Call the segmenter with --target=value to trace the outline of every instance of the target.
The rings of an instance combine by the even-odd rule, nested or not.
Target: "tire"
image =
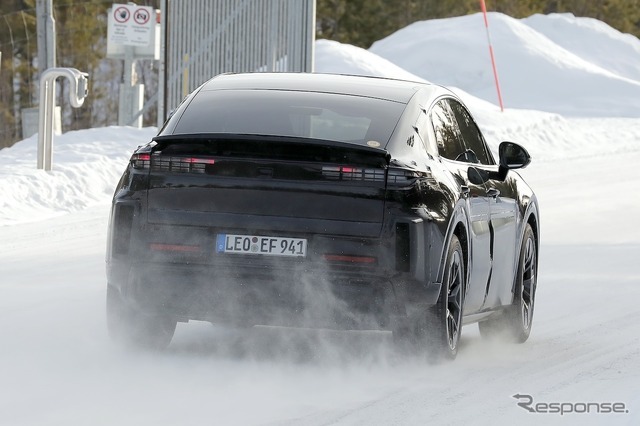
[[[427,323],[428,329],[426,335],[429,344],[427,348],[429,359],[436,361],[443,359],[454,359],[457,355],[462,326],[462,317],[464,297],[466,286],[466,271],[463,252],[458,238],[454,235],[449,246],[440,296],[436,304],[427,311]]]
[[[422,352],[427,355],[427,359],[432,362],[437,362],[443,359],[453,360],[457,355],[462,325],[462,315],[466,280],[464,256],[458,237],[453,236],[448,248],[441,290],[437,303],[426,310],[424,315],[415,322],[412,327],[399,327],[393,331],[394,344],[402,348],[409,347],[414,351]]]
[[[482,336],[486,338],[500,338],[507,341],[517,343],[524,343],[529,337],[533,321],[533,316],[535,304],[535,296],[537,285],[537,243],[531,226],[527,224],[524,232],[514,286],[514,296],[512,304],[508,306],[501,312],[497,313],[489,319],[479,323],[479,329]]]
[[[106,302],[107,326],[110,338],[117,343],[129,347],[158,350],[166,348],[170,343],[175,331],[177,320],[168,316],[146,314],[135,310],[124,301],[119,292],[115,287],[108,284]]]

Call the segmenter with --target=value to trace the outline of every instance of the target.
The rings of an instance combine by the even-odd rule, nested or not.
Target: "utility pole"
[[[36,0],[37,45],[38,53],[37,66],[40,78],[48,69],[56,68],[56,43],[55,20],[53,16],[53,0]],[[42,104],[35,107],[21,109],[22,123],[22,136],[25,138],[30,136],[37,132],[40,127],[40,109],[43,109]],[[53,124],[53,131],[57,134],[61,134],[61,108],[55,105],[55,99],[53,99],[52,110],[50,112]]]
[[[40,74],[49,68],[56,67],[56,45],[55,22],[53,15],[53,11],[52,0],[37,0],[36,6],[37,22],[37,35],[38,57],[38,69]]]

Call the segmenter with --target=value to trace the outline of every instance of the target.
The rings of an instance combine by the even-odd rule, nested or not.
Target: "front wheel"
[[[524,343],[528,338],[531,331],[535,302],[535,298],[537,283],[537,246],[534,233],[531,227],[528,223],[525,229],[520,252],[518,267],[516,272],[513,303],[505,308],[502,312],[496,314],[485,321],[479,323],[479,329],[482,336],[491,338],[498,337],[517,343]]]
[[[112,286],[108,284],[106,303],[107,325],[109,335],[113,341],[127,346],[148,349],[162,349],[169,345],[175,331],[177,321],[171,317],[157,314],[153,315],[136,311],[123,300],[118,290]]]

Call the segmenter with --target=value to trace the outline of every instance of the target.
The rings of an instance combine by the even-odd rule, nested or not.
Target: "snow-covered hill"
[[[521,21],[493,13],[489,15],[507,109],[501,113],[496,103],[482,19],[479,15],[416,23],[376,43],[369,51],[329,41],[317,40],[316,65],[318,72],[334,72],[426,80],[452,86],[468,104],[494,150],[500,140],[514,140],[526,146],[535,159],[522,173],[540,197],[542,230],[538,297],[532,336],[524,345],[501,345],[481,340],[475,325],[463,328],[460,353],[456,362],[433,366],[397,355],[388,333],[291,330],[263,327],[244,332],[198,323],[180,324],[168,351],[154,354],[122,351],[111,345],[106,335],[104,314],[105,282],[104,260],[109,199],[132,150],[152,137],[156,130],[115,127],[70,132],[54,139],[54,170],[49,173],[35,170],[36,138],[29,138],[0,153],[0,425],[334,425],[514,424],[531,425],[640,425],[640,274],[635,267],[640,256],[640,239],[637,165],[640,161],[640,124],[638,82],[638,39],[619,33],[600,22],[566,15],[537,15]],[[566,410],[591,403],[590,413],[532,413],[517,405],[514,394],[530,394],[536,403],[564,403]],[[623,403],[622,414],[595,412],[594,403]]]
[[[622,34],[603,23],[588,26],[589,21],[565,15],[535,16],[522,21],[499,13],[489,13],[492,44],[494,49],[504,105],[511,108],[535,109],[575,116],[613,116],[640,117],[640,80],[638,74],[640,59],[640,41],[632,36]],[[373,44],[370,51],[429,81],[460,88],[475,96],[497,104],[497,99],[482,14],[474,14],[456,18],[416,22]]]
[[[632,35],[621,33],[603,22],[592,18],[578,18],[570,14],[559,14],[543,15],[537,14],[521,20],[525,24],[547,37],[555,43],[584,60],[616,74],[640,82],[640,39]]]

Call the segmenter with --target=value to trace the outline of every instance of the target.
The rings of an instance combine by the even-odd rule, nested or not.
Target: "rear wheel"
[[[441,292],[437,303],[427,311],[427,327],[426,334],[428,346],[428,355],[435,360],[442,358],[449,359],[454,359],[457,355],[462,325],[462,313],[466,278],[464,258],[461,245],[458,238],[454,235],[449,247]]]
[[[403,327],[393,331],[395,344],[410,347],[421,352],[425,351],[430,361],[437,361],[441,359],[454,359],[457,355],[462,325],[462,314],[466,279],[464,258],[461,245],[457,237],[453,236],[448,249],[441,291],[437,303],[428,309],[424,316],[419,319],[412,327]]]
[[[498,337],[512,342],[521,343],[525,342],[529,337],[532,325],[535,302],[535,297],[537,282],[537,248],[535,236],[531,227],[528,223],[525,230],[521,247],[518,268],[516,272],[513,303],[499,313],[485,321],[479,323],[479,328],[482,336],[492,338]]]
[[[162,349],[168,346],[174,334],[177,322],[176,319],[163,315],[157,315],[146,314],[135,310],[123,300],[118,290],[109,284],[107,290],[106,310],[108,331],[111,339],[123,345],[148,349]]]

